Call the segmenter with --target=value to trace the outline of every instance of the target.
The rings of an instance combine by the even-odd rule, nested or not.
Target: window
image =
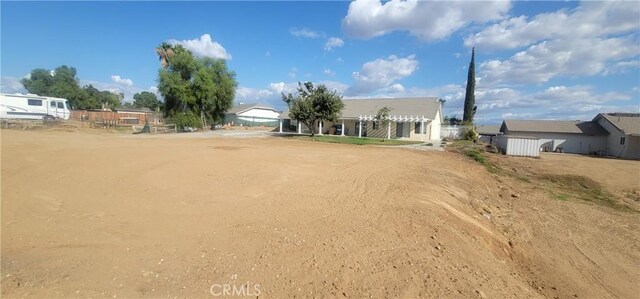
[[[50,108],[56,108],[56,102],[54,101],[52,101],[50,106],[52,107]]]
[[[422,125],[421,127],[421,122],[415,122],[415,133],[418,134],[423,134],[422,129],[421,131]]]
[[[42,106],[42,100],[30,99],[28,99],[28,105],[31,106]]]
[[[620,140],[620,145],[624,145],[626,140],[626,137],[621,137]]]
[[[373,130],[377,130],[379,126],[379,122],[377,121],[373,121]]]
[[[64,103],[62,102],[58,102],[57,105],[58,108],[63,109],[64,109]]]

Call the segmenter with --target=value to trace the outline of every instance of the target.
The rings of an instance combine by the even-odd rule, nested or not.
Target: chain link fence
[[[224,125],[237,126],[246,126],[253,127],[257,126],[272,127],[279,127],[279,120],[274,118],[253,117],[249,116],[225,115],[223,122]]]

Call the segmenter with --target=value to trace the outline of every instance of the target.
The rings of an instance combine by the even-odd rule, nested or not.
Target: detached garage
[[[610,134],[596,122],[536,120],[505,120],[502,124],[500,130],[506,137],[512,136],[536,138],[539,139],[537,147],[539,151],[576,153],[581,154],[595,154],[602,155],[606,154],[607,142],[606,136]]]

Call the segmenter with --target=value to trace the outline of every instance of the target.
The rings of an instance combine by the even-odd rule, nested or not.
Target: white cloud
[[[298,71],[296,67],[294,67],[289,71],[288,76],[293,79],[296,78],[297,74],[297,70]]]
[[[168,40],[168,43],[173,44],[179,44],[192,52],[195,56],[202,57],[209,57],[228,60],[232,58],[232,57],[225,49],[220,43],[213,41],[209,34],[204,34],[199,38],[188,40],[183,40],[179,41],[174,39]]]
[[[580,3],[579,7],[571,11],[561,10],[553,12],[539,14],[533,17],[520,16],[511,18],[485,28],[478,33],[467,36],[464,42],[467,47],[476,46],[479,50],[486,51],[517,48],[530,45],[543,40],[560,38],[573,40],[581,38],[590,38],[607,36],[613,34],[636,32],[640,29],[640,22],[637,21],[640,14],[640,5],[634,1],[586,1]]]
[[[20,82],[20,78],[2,76],[1,78],[0,76],[0,92],[7,93],[27,93],[27,91]]]
[[[324,69],[323,73],[328,76],[332,76],[332,77],[336,75],[336,73],[330,69]]]
[[[236,89],[235,101],[238,102],[252,103],[257,102],[271,105],[278,109],[284,109],[285,105],[282,99],[282,93],[293,93],[297,92],[298,82],[273,82],[268,84],[265,88],[252,88],[240,86]],[[335,81],[319,81],[314,83],[314,85],[322,84],[326,85],[329,89],[336,90],[341,93],[345,91],[348,86],[343,83]]]
[[[148,91],[157,95],[158,96],[160,96],[159,91],[159,89],[155,86],[150,86],[148,89]]]
[[[637,40],[631,36],[626,37],[615,37],[606,39],[596,38],[586,38],[574,40],[570,39],[559,39],[548,41],[544,41],[516,54],[505,60],[488,60],[479,65],[479,75],[485,84],[495,84],[544,83],[557,76],[590,76],[605,73],[608,67],[615,67],[615,63],[621,60],[638,56]]]
[[[130,79],[125,79],[118,75],[112,75],[111,78],[111,80],[115,83],[130,87],[131,86],[133,85],[133,81]]]
[[[343,29],[350,36],[361,38],[370,38],[383,35],[395,31],[406,31],[424,41],[440,40],[449,36],[454,32],[472,23],[482,24],[490,21],[502,19],[509,10],[511,6],[509,1],[424,1],[412,0],[404,1],[394,0],[383,3],[378,0],[358,0],[350,3],[348,12],[342,22]]]
[[[344,45],[344,41],[340,38],[336,37],[330,37],[325,44],[324,49],[328,52],[332,50],[334,48],[342,47]]]
[[[523,119],[521,118],[538,119],[587,120],[592,118],[599,112],[630,111],[639,111],[640,107],[632,103],[630,94],[615,92],[599,92],[591,86],[582,85],[568,86],[559,85],[532,92],[522,92],[515,89],[502,87],[498,88],[480,88],[476,90],[476,104],[478,108],[477,120],[482,123],[498,123],[504,118]],[[445,104],[446,115],[462,115],[464,99],[464,87],[460,85],[461,89],[441,98],[448,100]]]
[[[391,86],[396,81],[402,79],[411,75],[418,67],[419,62],[415,58],[415,54],[402,58],[392,55],[385,59],[377,59],[373,61],[367,62],[363,65],[361,70],[352,74],[355,81],[354,85],[350,87],[347,93],[351,95],[366,94],[384,88]]]
[[[319,38],[324,36],[324,34],[309,29],[305,27],[306,28],[299,28],[293,27],[289,29],[289,33],[294,36],[298,37],[309,38],[316,39],[314,38]]]
[[[138,87],[134,85],[128,85],[116,82],[112,77],[112,82],[104,82],[89,80],[80,80],[80,86],[91,85],[99,90],[104,91],[108,91],[114,93],[123,93],[124,97],[123,102],[133,102],[133,94],[145,91],[151,91],[152,86],[146,90]]]
[[[606,75],[610,74],[625,73],[629,71],[631,69],[635,69],[640,67],[640,61],[638,60],[629,60],[627,61],[619,61],[614,64],[613,64],[606,69],[603,74]]]

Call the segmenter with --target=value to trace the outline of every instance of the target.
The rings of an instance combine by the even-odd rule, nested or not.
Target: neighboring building
[[[531,137],[539,138],[540,142],[539,147],[539,151],[554,151],[585,154],[599,153],[602,154],[606,149],[606,136],[609,134],[599,124],[594,122],[568,121],[542,120],[504,120],[500,130],[504,135]]]
[[[223,123],[227,125],[244,126],[276,126],[278,122],[278,118],[280,113],[270,106],[262,104],[254,104],[256,103],[248,104],[240,103],[240,104],[232,108],[225,113]]]
[[[606,139],[606,152],[608,155],[632,159],[640,159],[640,114],[634,113],[600,113],[592,120],[609,132],[609,134]]]
[[[611,156],[632,159],[640,159],[640,114],[634,113],[600,113],[591,121],[566,121],[544,120],[504,120],[500,128],[500,132],[509,137],[533,137],[539,139],[538,150],[543,151],[554,151],[583,154],[591,154]]]
[[[493,144],[495,139],[497,135],[501,134],[500,129],[501,125],[479,125],[475,127],[475,129],[479,140],[486,143]]]
[[[442,103],[436,98],[386,98],[382,99],[347,99],[343,100],[345,107],[336,123],[325,122],[317,124],[316,131],[322,134],[339,134],[345,136],[351,136],[385,138],[393,138],[424,141],[431,140],[440,140],[440,128],[443,122],[442,109]],[[309,132],[309,129],[298,123],[290,120],[287,110],[280,115],[280,131]],[[374,118],[382,107],[390,108],[389,116],[390,120],[389,124],[384,126]]]

